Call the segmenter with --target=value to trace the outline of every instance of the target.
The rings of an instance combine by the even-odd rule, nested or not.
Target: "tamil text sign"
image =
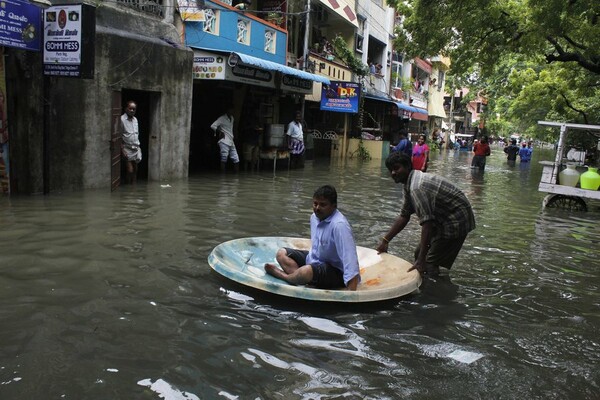
[[[0,46],[5,46],[27,50],[40,51],[41,26],[41,9],[34,5],[26,1],[14,0],[4,0],[0,2]]]
[[[330,81],[332,82],[328,85],[323,84],[322,88],[320,108],[321,110],[337,112],[352,113],[357,113],[359,108],[360,88],[360,84],[351,82]]]

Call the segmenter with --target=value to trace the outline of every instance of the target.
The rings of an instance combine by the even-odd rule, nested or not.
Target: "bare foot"
[[[275,265],[270,263],[266,263],[264,267],[265,270],[267,274],[271,275],[279,279],[286,280],[287,274],[278,267]]]

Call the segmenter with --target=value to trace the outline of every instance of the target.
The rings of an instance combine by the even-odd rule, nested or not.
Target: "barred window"
[[[219,35],[219,26],[218,22],[219,12],[218,10],[209,9],[205,9],[205,20],[203,28],[203,31],[215,35]]]
[[[238,19],[237,26],[237,42],[243,44],[249,45],[250,43],[250,22],[246,20],[242,19]]]
[[[275,54],[276,50],[276,32],[272,30],[267,29],[265,32],[265,46],[264,48],[265,52],[269,52],[270,53]]]

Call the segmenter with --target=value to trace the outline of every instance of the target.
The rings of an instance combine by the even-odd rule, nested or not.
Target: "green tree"
[[[448,88],[470,87],[472,93],[481,93],[489,100],[484,116],[491,134],[502,136],[508,133],[517,132],[549,141],[555,140],[559,130],[539,127],[537,120],[548,120],[595,124],[600,123],[600,1],[593,0],[406,0],[389,0],[404,18],[395,45],[410,57],[418,56],[423,57],[439,54],[450,56],[452,63]]]
[[[453,63],[453,70],[464,74],[474,63],[478,63],[485,72],[509,54],[521,54],[542,57],[546,63],[574,63],[583,69],[600,75],[600,2],[596,0],[388,0],[404,17],[403,26],[398,31],[397,48],[404,50],[408,56],[429,56],[439,54],[449,55]]]

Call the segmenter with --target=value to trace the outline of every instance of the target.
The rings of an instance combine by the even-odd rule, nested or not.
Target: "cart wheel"
[[[560,195],[549,195],[545,197],[543,203],[545,207],[561,209],[575,211],[587,211],[587,206],[585,202],[582,198],[574,196],[568,196],[558,194]]]

